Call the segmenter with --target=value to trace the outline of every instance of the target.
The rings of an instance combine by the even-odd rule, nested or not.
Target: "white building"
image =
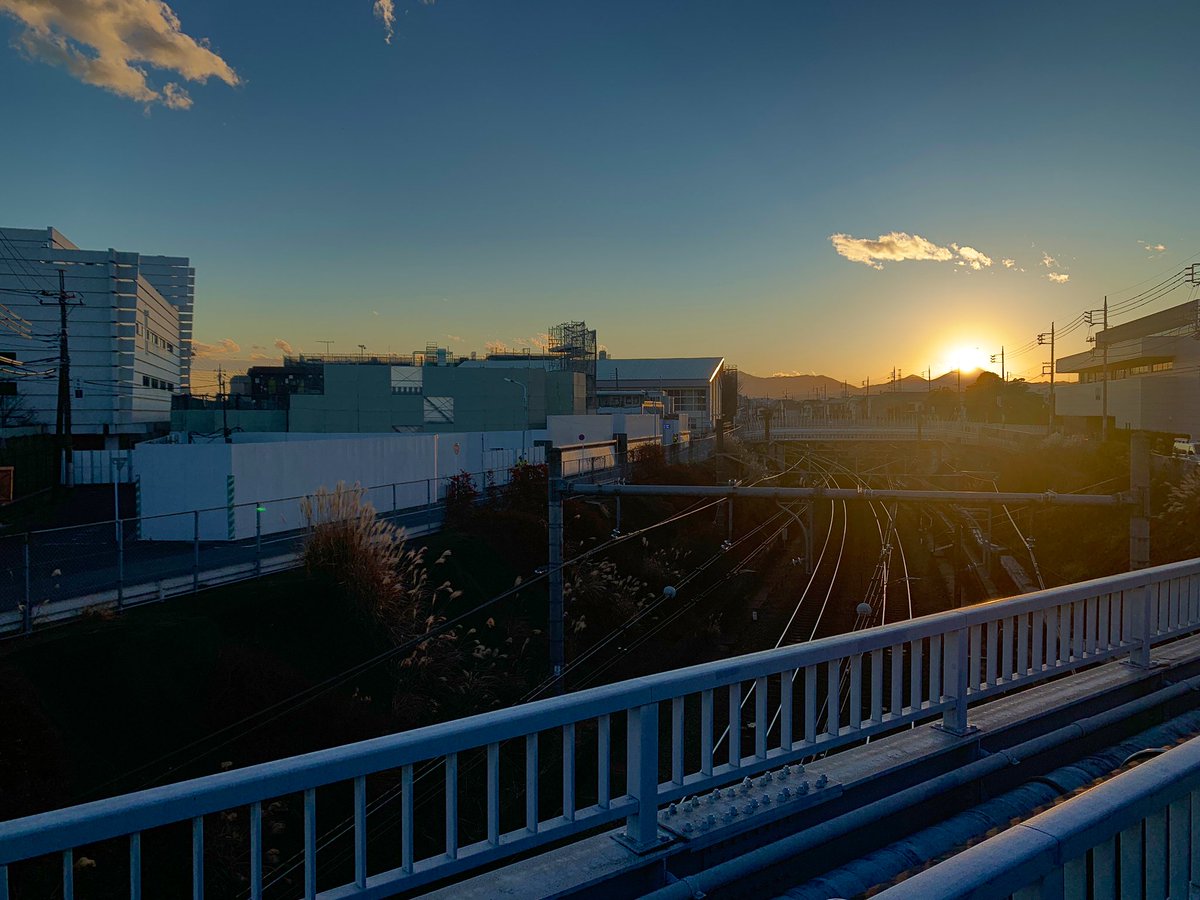
[[[602,395],[633,391],[657,392],[670,399],[672,412],[686,414],[697,431],[710,431],[719,418],[732,415],[736,410],[723,410],[722,381],[725,365],[723,357],[615,359],[604,356],[597,361],[596,382],[598,394]]]
[[[82,250],[55,229],[0,228],[0,357],[7,361],[0,368],[0,394],[16,395],[21,413],[52,430],[56,419],[60,329],[59,272],[71,297],[68,318],[72,423],[77,446],[117,447],[121,436],[137,436],[167,430],[173,395],[189,388],[195,274],[186,257],[145,256],[135,252]]]
[[[1200,301],[1191,301],[1097,333],[1092,350],[1057,359],[1056,373],[1077,373],[1078,382],[1056,384],[1056,415],[1066,427],[1098,431],[1104,409],[1104,386],[1107,374],[1107,414],[1110,428],[1144,430],[1200,437]],[[1104,350],[1108,348],[1106,373]]]

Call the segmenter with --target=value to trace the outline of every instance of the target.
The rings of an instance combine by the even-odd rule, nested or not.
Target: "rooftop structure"
[[[596,382],[598,391],[655,390],[670,398],[673,412],[687,414],[695,431],[711,431],[716,421],[726,415],[726,408],[730,393],[727,385],[723,390],[724,361],[723,357],[615,359],[607,356],[596,363]],[[736,382],[732,394],[736,398]]]

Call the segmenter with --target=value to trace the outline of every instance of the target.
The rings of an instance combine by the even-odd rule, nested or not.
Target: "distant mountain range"
[[[847,384],[831,377],[813,374],[805,375],[776,375],[768,377],[756,376],[743,371],[739,373],[739,393],[751,398],[803,400],[820,396],[840,397],[844,394],[860,395],[866,392],[861,384]],[[951,371],[932,380],[932,386],[923,377],[916,375],[904,376],[895,387],[889,382],[871,384],[871,393],[875,394],[896,389],[903,392],[924,392],[930,389],[946,388],[957,389],[959,376],[957,372]],[[963,389],[973,383],[983,370],[962,371],[961,380]]]

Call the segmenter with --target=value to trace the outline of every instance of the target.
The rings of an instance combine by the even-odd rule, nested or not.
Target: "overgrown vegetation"
[[[408,727],[497,705],[513,672],[513,654],[524,655],[529,640],[514,648],[509,634],[500,647],[485,642],[482,635],[495,626],[493,618],[483,633],[474,628],[445,627],[451,604],[463,594],[446,579],[439,579],[432,573],[448,561],[451,551],[446,550],[431,564],[426,563],[426,548],[409,546],[404,530],[379,517],[360,487],[339,483],[334,490],[321,490],[301,503],[308,530],[303,551],[304,568],[315,584],[337,598],[393,653],[388,663],[396,679],[391,709],[399,724]]]

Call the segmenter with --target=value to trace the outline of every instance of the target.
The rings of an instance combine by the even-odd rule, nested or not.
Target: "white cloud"
[[[374,0],[373,11],[375,17],[381,20],[385,29],[385,42],[391,44],[394,34],[395,8],[393,0]]]
[[[1165,253],[1168,249],[1163,243],[1154,243],[1138,240],[1137,243],[1152,256],[1159,256]]]
[[[287,355],[296,355],[293,346],[287,341],[283,339],[276,339],[273,345]]]
[[[973,247],[951,243],[948,247],[939,245],[920,236],[901,232],[893,232],[879,236],[876,240],[857,238],[841,233],[829,237],[837,253],[854,262],[862,263],[876,269],[882,269],[884,261],[921,261],[954,262],[956,266],[978,271],[993,264],[992,258]]]
[[[1058,260],[1043,251],[1041,264],[1048,268],[1054,268],[1059,266]]]
[[[1016,264],[1014,259],[1010,258],[1003,258],[1001,262],[1004,267],[1010,269],[1014,268]]]
[[[452,342],[458,343],[462,343],[464,339],[460,336],[452,334],[446,334],[446,337]]]
[[[1053,272],[1047,274],[1045,277],[1052,282],[1058,284],[1064,284],[1068,282],[1070,278],[1070,274]]]
[[[203,83],[214,77],[233,87],[242,81],[233,68],[202,39],[198,40],[182,32],[179,18],[168,5],[160,0],[0,0],[0,12],[6,13],[26,26],[14,38],[13,44],[31,58],[66,68],[76,79],[148,105],[159,104],[172,109],[188,109],[193,101],[185,89],[173,81],[156,88],[150,83],[144,65],[177,74],[190,82]]]
[[[855,237],[842,233],[831,235],[829,239],[837,253],[854,262],[862,263],[877,269],[883,269],[881,261],[903,261],[907,260],[948,261],[954,259],[954,252],[948,248],[939,246],[918,235],[912,235],[902,232],[893,232],[879,236],[876,240]]]
[[[969,267],[977,271],[985,267],[989,267],[993,264],[993,260],[985,254],[969,246],[960,246],[952,242],[950,246]]]
[[[230,338],[224,338],[214,344],[193,340],[192,345],[193,358],[199,359],[220,358],[241,352],[240,345]]]

